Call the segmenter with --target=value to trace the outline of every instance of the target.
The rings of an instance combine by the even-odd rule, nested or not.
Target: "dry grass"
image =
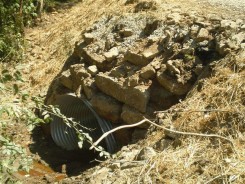
[[[178,147],[171,146],[156,155],[158,156],[151,159],[144,172],[148,174],[140,179],[145,183],[217,183],[244,183],[245,179],[245,100],[245,60],[244,53],[237,56],[229,56],[213,64],[212,69],[212,74],[210,78],[201,80],[197,86],[190,92],[186,100],[172,108],[171,111],[159,114],[165,125],[174,126],[175,129],[187,132],[208,133],[213,133],[225,136],[233,141],[234,147],[220,139],[189,136],[183,136],[178,139],[182,144]]]
[[[46,92],[49,85],[57,74],[60,72],[66,60],[70,55],[73,49],[76,41],[80,42],[82,39],[82,32],[90,26],[97,20],[104,16],[112,14],[121,14],[128,11],[132,8],[124,6],[124,0],[99,0],[95,2],[91,0],[86,0],[69,9],[66,13],[50,15],[44,15],[50,22],[43,25],[39,29],[27,30],[27,39],[30,40],[32,45],[36,45],[32,49],[32,51],[27,53],[27,57],[29,61],[30,67],[29,71],[26,71],[30,80],[26,88],[31,88],[34,94],[41,92]],[[30,56],[35,53],[34,57]]]

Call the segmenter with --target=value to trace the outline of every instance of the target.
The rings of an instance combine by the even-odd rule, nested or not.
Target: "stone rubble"
[[[119,123],[132,124],[141,120],[145,117],[154,118],[154,111],[167,109],[175,104],[187,94],[203,71],[208,64],[225,56],[231,52],[245,47],[244,21],[239,19],[235,21],[229,20],[224,20],[215,14],[211,14],[206,16],[199,16],[197,12],[182,13],[177,8],[161,20],[153,16],[141,13],[110,17],[103,17],[93,25],[87,29],[83,36],[83,40],[75,48],[74,55],[79,58],[76,64],[71,65],[68,70],[62,72],[58,78],[59,83],[65,87],[74,91],[79,89],[91,103],[95,110],[106,119],[114,123]],[[157,8],[156,3],[151,3],[147,1],[136,4],[135,11],[144,11]],[[136,3],[138,1],[127,1],[126,4]],[[144,125],[143,128],[149,127]]]

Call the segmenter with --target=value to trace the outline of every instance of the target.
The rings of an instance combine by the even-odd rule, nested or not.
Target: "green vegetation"
[[[24,30],[24,26],[31,25],[32,21],[36,16],[36,8],[34,4],[34,0],[24,0],[26,1],[18,0],[0,0],[0,61],[9,61],[13,58],[16,62],[22,58],[24,48],[23,47],[24,42],[23,38]]]
[[[0,62],[18,61],[19,61],[23,58],[24,44],[24,38],[23,40],[24,32],[24,27],[32,25],[34,19],[36,18],[40,0],[0,0]],[[44,9],[47,10],[56,6],[57,4],[69,2],[75,2],[75,0],[44,0]]]
[[[28,91],[23,90],[21,86],[25,84],[21,71],[16,69],[20,65],[19,61],[23,60],[25,46],[24,35],[24,28],[27,26],[32,26],[34,20],[37,16],[38,0],[0,0],[0,174],[0,183],[8,183],[14,181],[11,174],[19,170],[29,171],[32,161],[31,156],[27,154],[26,148],[22,147],[26,144],[22,142],[18,131],[20,127],[27,127],[30,131],[35,126],[41,123],[45,123],[47,119],[41,119],[36,116],[34,112],[35,108],[40,107],[42,100],[30,96]],[[47,6],[56,1],[54,0],[44,0]],[[64,2],[66,1],[59,0],[59,2]]]
[[[0,134],[0,173],[2,173],[0,176],[0,183],[4,183],[8,180],[11,180],[11,173],[15,172],[18,170],[23,170],[28,171],[30,167],[32,161],[31,157],[27,155],[26,150],[20,143],[15,143],[15,141],[19,139],[19,135],[13,132],[13,130],[19,130],[20,125],[28,126],[30,130],[34,125],[43,121],[36,117],[31,107],[35,106],[30,100],[29,94],[27,92],[19,90],[19,86],[25,82],[22,78],[21,73],[17,70],[10,71],[5,69],[6,70],[1,71],[0,80]]]

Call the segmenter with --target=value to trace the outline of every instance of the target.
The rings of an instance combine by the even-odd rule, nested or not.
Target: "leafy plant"
[[[15,143],[16,138],[12,135],[11,131],[13,127],[18,127],[24,123],[28,126],[30,130],[37,124],[43,121],[37,117],[32,110],[35,104],[31,102],[27,107],[27,101],[29,103],[30,98],[27,92],[19,90],[20,86],[24,81],[22,78],[21,72],[17,70],[10,71],[5,69],[6,70],[1,71],[0,80],[0,134],[0,173],[2,173],[0,177],[0,183],[4,183],[11,178],[11,174],[19,170],[29,171],[32,161],[31,156],[28,155],[25,148],[20,145]]]
[[[23,49],[24,41],[23,37],[24,31],[24,26],[31,25],[32,21],[36,16],[36,8],[34,4],[36,0],[26,0],[22,1],[18,0],[0,0],[0,61],[9,61],[12,59],[11,58],[15,60],[19,60],[22,58],[24,47]]]

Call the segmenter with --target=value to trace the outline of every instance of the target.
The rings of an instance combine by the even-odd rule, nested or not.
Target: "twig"
[[[159,111],[155,111],[155,113],[163,113],[178,112],[191,112],[189,113],[194,112],[231,112],[231,111],[219,109],[211,109],[209,110],[173,110]]]
[[[222,174],[220,175],[219,175],[213,178],[206,182],[204,183],[207,184],[208,184],[214,181],[219,178],[226,176],[226,174]]]
[[[113,129],[103,134],[90,148],[91,149],[92,149],[98,145],[105,137],[114,132],[121,129],[134,127],[137,126],[138,126],[144,123],[149,123],[157,127],[170,132],[183,135],[197,136],[206,137],[211,137],[216,138],[223,139],[227,141],[232,144],[233,148],[234,146],[233,142],[229,139],[225,137],[215,134],[205,134],[189,132],[183,132],[175,130],[170,129],[163,126],[161,126],[153,122],[148,119],[144,118],[144,119],[139,122],[138,122],[134,124],[128,125],[124,125]]]
[[[142,124],[146,122],[147,122],[148,119],[145,119],[141,120],[141,121],[134,124],[128,125],[123,125],[115,128],[105,133],[94,143],[92,145],[90,148],[90,150],[97,146],[102,140],[110,134],[118,130],[126,128],[130,128],[141,125]]]

